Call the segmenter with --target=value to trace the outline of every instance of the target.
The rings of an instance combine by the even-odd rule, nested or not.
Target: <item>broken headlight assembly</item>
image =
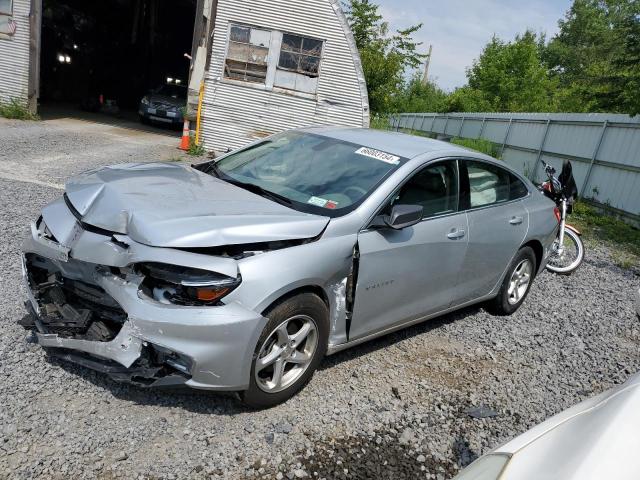
[[[240,274],[235,278],[207,270],[159,263],[143,263],[136,265],[136,270],[146,277],[141,285],[141,292],[161,303],[188,306],[211,306],[221,304],[221,300],[238,286],[241,282]]]

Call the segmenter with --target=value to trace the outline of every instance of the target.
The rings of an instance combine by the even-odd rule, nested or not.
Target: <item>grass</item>
[[[389,117],[385,115],[379,115],[375,114],[370,117],[370,128],[374,129],[383,130],[390,130],[389,123]]]
[[[583,234],[587,243],[592,245],[603,243],[613,249],[612,258],[619,267],[628,269],[633,267],[640,268],[640,230],[611,215],[600,212],[595,208],[583,202],[579,202],[574,205],[573,213],[569,218],[569,222],[577,227]]]
[[[0,102],[0,116],[10,119],[27,120],[37,120],[40,118],[35,114],[31,113],[26,107],[24,103],[21,102],[17,99],[13,98],[6,102]]]
[[[453,143],[479,152],[493,157],[499,159],[501,158],[500,150],[500,146],[488,140],[484,139],[477,139],[461,138],[458,137],[451,139],[451,143]]]
[[[206,152],[205,148],[201,145],[196,145],[194,137],[191,137],[189,143],[189,147],[187,151],[187,154],[193,156],[202,156],[206,154]]]

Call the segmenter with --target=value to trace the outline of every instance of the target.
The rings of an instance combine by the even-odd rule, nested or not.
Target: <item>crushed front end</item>
[[[58,357],[104,373],[116,380],[146,387],[187,385],[196,388],[219,390],[242,390],[248,383],[252,348],[266,320],[260,315],[234,302],[224,303],[219,297],[237,286],[240,281],[237,264],[232,258],[219,258],[167,248],[157,248],[135,242],[127,236],[92,228],[77,219],[62,199],[45,207],[42,217],[32,224],[30,233],[23,245],[22,265],[28,299],[26,303],[28,314],[19,323],[34,332],[39,344]]]

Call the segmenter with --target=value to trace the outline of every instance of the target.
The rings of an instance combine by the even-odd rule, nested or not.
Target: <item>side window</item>
[[[407,204],[422,205],[424,210],[423,218],[427,218],[458,211],[459,196],[458,191],[458,171],[456,161],[452,160],[429,165],[417,173],[400,189],[392,204]]]
[[[472,161],[467,161],[466,164],[469,178],[470,198],[470,207],[475,208],[499,203],[520,198],[526,195],[528,191],[523,182],[506,170],[500,167],[487,163]]]
[[[232,79],[255,83],[265,83],[267,72],[269,48],[271,35],[271,31],[236,25],[231,25],[230,31],[228,51],[224,69],[224,77]]]

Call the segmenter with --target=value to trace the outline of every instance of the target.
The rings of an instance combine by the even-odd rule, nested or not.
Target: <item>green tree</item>
[[[397,98],[402,92],[405,85],[405,72],[409,69],[416,68],[424,61],[425,55],[418,53],[418,47],[422,44],[413,39],[413,34],[421,28],[420,24],[390,34],[388,24],[384,21],[378,11],[379,6],[368,0],[349,0],[345,5],[346,14],[358,48],[368,89],[370,108],[373,113],[387,113],[393,110]]]
[[[575,0],[563,20],[559,21],[559,32],[550,42],[545,51],[545,59],[552,73],[565,91],[559,107],[565,109],[579,103],[586,111],[604,111],[637,114],[640,110],[640,19],[640,0]]]
[[[494,36],[484,48],[480,56],[467,71],[468,88],[455,95],[452,100],[467,101],[485,106],[490,106],[499,111],[554,111],[556,83],[551,77],[542,59],[542,53],[545,38],[527,30],[523,35],[519,35],[511,42],[506,42]]]
[[[441,112],[446,110],[448,94],[435,84],[431,82],[424,83],[420,75],[414,75],[397,95],[393,103],[392,108],[393,112]]]

